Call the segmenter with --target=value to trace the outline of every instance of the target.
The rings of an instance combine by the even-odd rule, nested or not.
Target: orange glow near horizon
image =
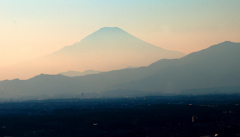
[[[0,55],[1,67],[12,65],[37,58],[54,52],[66,46],[69,46],[79,41],[85,37],[103,27],[119,27],[132,35],[156,46],[166,49],[179,51],[187,54],[207,48],[212,45],[226,41],[239,42],[240,28],[239,24],[240,18],[238,14],[240,11],[239,7],[240,1],[210,1],[206,0],[200,1],[185,1],[181,2],[176,0],[170,2],[166,0],[160,1],[130,1],[124,0],[120,2],[109,1],[85,0],[81,1],[73,0],[62,2],[56,0],[50,1],[42,1],[38,0],[34,2],[26,0],[20,1],[0,1],[1,16],[0,29],[1,29],[0,36]]]

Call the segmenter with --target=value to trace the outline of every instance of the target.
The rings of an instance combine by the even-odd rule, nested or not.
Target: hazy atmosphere
[[[186,54],[203,49],[215,44],[225,41],[240,42],[239,38],[240,34],[240,7],[240,1],[236,0],[180,0],[114,0],[106,0],[102,1],[96,0],[36,0],[32,1],[28,0],[1,0],[0,3],[0,63],[0,67],[7,66],[33,59],[50,54],[66,46],[72,45],[103,27],[118,27],[138,38],[156,46],[169,50],[175,50]]]
[[[240,132],[240,7],[240,0],[0,0],[0,136],[7,137],[131,137],[240,137]]]

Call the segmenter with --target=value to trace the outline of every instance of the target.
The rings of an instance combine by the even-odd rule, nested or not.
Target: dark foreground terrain
[[[124,137],[128,136],[133,137],[150,137],[167,136],[171,137],[180,136],[199,137],[204,136],[209,137],[213,136],[226,137],[240,136],[240,94],[235,94],[233,95],[213,95],[191,96],[158,96],[134,97],[111,99],[106,99],[102,98],[96,99],[65,99],[43,100],[16,102],[2,102],[0,105],[0,136],[34,136],[38,137],[42,136],[61,137],[80,136],[115,137]]]

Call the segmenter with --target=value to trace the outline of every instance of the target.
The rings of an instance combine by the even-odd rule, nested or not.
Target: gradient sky
[[[145,41],[160,47],[171,50],[176,50],[187,54],[196,51],[200,50],[227,40],[235,42],[240,42],[240,1],[238,0],[33,0],[0,0],[0,67],[5,66],[32,59],[48,54],[79,41],[86,36],[96,31],[102,27],[118,27]]]

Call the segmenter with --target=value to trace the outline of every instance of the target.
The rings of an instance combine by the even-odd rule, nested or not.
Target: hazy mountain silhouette
[[[162,93],[175,93],[186,90],[197,89],[220,89],[231,89],[232,86],[235,91],[236,87],[240,87],[240,63],[238,59],[240,58],[240,43],[233,43],[227,41],[198,52],[193,53],[179,59],[162,59],[146,67],[142,67],[133,69],[127,69],[104,72],[98,74],[75,77],[68,77],[60,75],[40,75],[28,80],[22,80],[4,81],[0,82],[0,87],[3,87],[3,90],[0,89],[1,96],[10,96],[11,92],[16,96],[29,94],[29,95],[52,94],[69,93],[73,94],[88,93],[98,93],[106,91],[110,92],[113,91],[136,91]]]
[[[239,52],[240,50],[240,43],[234,43],[228,41],[215,45],[210,47],[210,48],[197,52],[188,55],[180,59],[176,60],[169,60],[167,68],[165,64],[165,68],[151,76],[145,78],[141,80],[128,83],[124,84],[118,87],[123,87],[129,89],[139,89],[152,91],[165,92],[173,92],[180,91],[184,89],[197,89],[202,88],[225,87],[240,86],[240,64],[239,60],[240,56]],[[147,68],[155,68],[162,65],[162,60],[154,63]]]
[[[67,71],[72,70],[79,71],[92,70],[107,71],[121,69],[125,68],[129,66],[146,66],[160,59],[167,58],[165,59],[179,58],[184,56],[184,54],[176,51],[172,51],[166,50],[143,41],[133,36],[119,28],[115,27],[113,28],[109,27],[101,28],[101,29],[86,37],[79,42],[71,46],[67,46],[58,51],[51,54],[32,61],[20,64],[13,66],[3,68],[0,72],[0,79],[13,79],[15,78],[26,79],[42,73],[47,74],[56,74]]]
[[[78,76],[82,76],[92,74],[96,74],[102,72],[100,71],[91,70],[87,70],[83,72],[75,71],[70,71],[59,73],[62,75],[72,77]]]

